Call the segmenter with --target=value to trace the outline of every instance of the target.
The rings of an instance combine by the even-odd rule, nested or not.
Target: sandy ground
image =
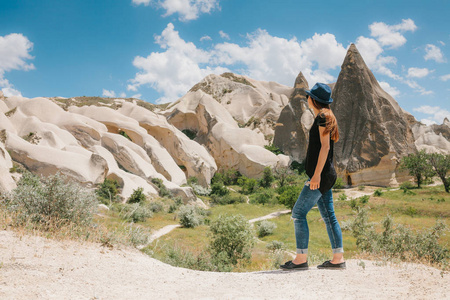
[[[446,274],[442,277],[439,270],[415,264],[406,264],[399,266],[377,266],[376,262],[364,261],[365,269],[358,265],[358,260],[349,260],[347,270],[341,271],[319,270],[314,267],[307,271],[267,271],[247,273],[220,273],[196,271],[173,267],[151,258],[134,249],[108,249],[96,244],[82,243],[71,241],[56,241],[33,236],[21,236],[9,231],[0,231],[0,299],[326,299],[449,299],[450,275]]]

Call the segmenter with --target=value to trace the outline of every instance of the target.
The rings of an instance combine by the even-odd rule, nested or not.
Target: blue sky
[[[329,83],[336,81],[346,50],[351,43],[355,43],[379,82],[399,103],[401,107],[426,123],[442,123],[444,117],[450,118],[450,22],[448,16],[450,1],[422,0],[401,1],[393,0],[326,1],[212,0],[57,0],[0,0],[0,87],[6,95],[21,95],[25,97],[84,96],[137,97],[153,103],[173,101],[187,92],[189,88],[210,73],[220,74],[228,70],[260,80],[273,81],[292,86],[297,74],[302,70],[311,86],[318,81]]]

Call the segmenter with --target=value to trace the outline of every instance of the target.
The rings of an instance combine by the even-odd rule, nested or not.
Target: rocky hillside
[[[191,176],[196,176],[201,184],[208,185],[217,169],[237,169],[243,174],[250,177],[261,177],[264,167],[288,166],[290,157],[283,155],[276,155],[264,148],[273,137],[273,129],[282,107],[288,103],[287,96],[293,89],[274,83],[260,82],[241,76],[227,73],[220,76],[210,75],[179,100],[168,107],[152,105],[136,99],[109,99],[93,97],[61,98],[38,98],[30,99],[19,97],[0,98],[0,154],[0,187],[3,192],[15,188],[14,162],[37,174],[47,175],[60,172],[81,183],[90,186],[101,183],[105,178],[116,179],[119,183],[123,199],[127,199],[136,188],[142,187],[147,194],[158,195],[158,189],[151,181],[155,178],[161,179],[166,187],[176,196],[180,196],[187,201],[198,201],[190,187],[183,186]]]

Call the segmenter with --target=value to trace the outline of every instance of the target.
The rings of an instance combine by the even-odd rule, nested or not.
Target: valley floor
[[[309,271],[286,272],[282,271],[267,271],[247,273],[220,273],[196,271],[169,266],[134,249],[126,248],[108,249],[97,244],[50,240],[40,237],[26,235],[22,236],[10,231],[0,231],[0,299],[7,299],[301,299],[449,299],[450,274],[441,275],[440,270],[416,264],[384,265],[371,261],[347,260],[347,270],[342,271],[317,270],[314,265]]]

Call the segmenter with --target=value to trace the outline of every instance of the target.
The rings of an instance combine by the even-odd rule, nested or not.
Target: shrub
[[[349,204],[352,209],[356,209],[358,207],[358,203],[357,200],[352,198],[349,203]]]
[[[341,177],[337,177],[336,181],[333,187],[335,189],[343,189],[345,185],[344,186],[344,182],[342,178]]]
[[[279,203],[286,206],[288,209],[292,209],[294,206],[300,194],[301,190],[302,189],[298,186],[286,186],[282,188],[284,189],[278,189],[279,195],[277,198]]]
[[[359,197],[359,203],[364,204],[368,203],[368,202],[370,198],[370,197],[369,195],[365,195],[361,197]]]
[[[433,227],[422,232],[416,232],[404,226],[394,224],[392,218],[388,215],[381,223],[383,230],[379,234],[372,224],[368,223],[368,211],[365,209],[360,209],[357,214],[353,222],[348,226],[356,240],[356,244],[359,249],[370,253],[383,255],[389,258],[398,258],[402,260],[409,260],[413,259],[424,260],[434,263],[445,265],[450,257],[450,251],[438,242],[440,236],[446,232],[446,225],[441,221],[437,221]]]
[[[278,167],[274,169],[275,175],[275,177],[278,181],[280,187],[281,187],[294,181],[295,180],[294,173],[289,167]]]
[[[284,154],[283,151],[281,151],[278,147],[273,144],[271,145],[265,145],[264,148],[268,150],[277,155],[280,154]]]
[[[211,189],[211,195],[224,196],[228,194],[229,194],[229,190],[220,182],[215,182],[217,183],[212,184]]]
[[[409,206],[410,207],[406,208],[404,212],[405,214],[410,216],[413,217],[418,214],[418,212],[416,208]]]
[[[133,190],[133,191],[132,195],[128,198],[128,203],[143,203],[146,199],[146,197],[143,192],[143,188],[141,187],[137,188],[139,189]]]
[[[241,192],[244,194],[251,194],[255,192],[258,186],[258,183],[256,179],[246,177],[242,176],[238,181],[238,183],[242,188]]]
[[[272,169],[268,166],[266,168],[265,166],[263,173],[263,177],[260,179],[259,184],[260,186],[265,188],[269,188],[275,179],[275,178],[273,175]]]
[[[119,188],[118,181],[105,178],[104,182],[102,183],[96,191],[100,201],[105,204],[111,204],[112,202],[116,202],[119,200],[118,193],[118,186]]]
[[[265,220],[259,224],[257,229],[258,237],[262,237],[273,234],[273,232],[276,228],[277,227],[275,223]]]
[[[176,211],[183,203],[183,201],[181,197],[175,197],[173,200],[175,201],[169,206],[168,213],[172,213]]]
[[[274,240],[270,242],[266,245],[266,247],[268,250],[273,252],[278,251],[284,251],[286,248],[285,244],[283,242],[275,240]]]
[[[132,140],[125,131],[121,130],[119,130],[119,134],[123,136],[129,140],[132,141]]]
[[[149,206],[138,203],[134,203],[130,204],[124,204],[120,206],[119,215],[122,219],[133,222],[137,223],[138,222],[142,222],[149,218],[153,216],[153,214]]]
[[[162,179],[156,178],[152,178],[151,181],[159,190],[159,196],[162,197],[172,197],[172,194],[166,187],[163,183]]]
[[[196,207],[195,207],[191,205],[184,205],[179,208],[178,216],[180,220],[180,224],[185,227],[188,228],[193,228],[202,224],[203,223],[203,219],[201,215],[197,212]]]
[[[13,212],[17,223],[22,224],[28,221],[41,224],[68,224],[73,223],[82,225],[90,223],[94,212],[96,211],[98,202],[94,191],[84,188],[78,184],[70,182],[65,176],[58,174],[46,177],[38,177],[26,171],[19,181],[16,188],[10,193],[5,196],[5,203],[8,209]]]
[[[230,216],[226,215],[220,215],[217,220],[210,225],[211,235],[209,249],[214,263],[222,263],[225,265],[232,265],[234,266],[241,262],[245,264],[249,262],[251,257],[251,250],[255,242],[253,232],[251,226],[245,218],[241,215],[234,215]]]
[[[206,251],[202,251],[198,254],[193,253],[187,249],[183,249],[177,246],[167,247],[163,256],[159,259],[173,266],[191,269],[205,271],[231,271],[231,269],[226,269],[221,266],[223,265],[216,266],[211,263],[211,258],[210,254]]]
[[[361,191],[363,191],[365,188],[365,186],[361,185],[359,187],[358,185],[358,190]]]
[[[192,185],[193,184],[198,185],[198,178],[193,176],[192,176],[187,179],[187,183],[188,185]]]
[[[236,185],[238,180],[241,176],[240,172],[234,169],[230,169],[226,170],[223,170],[219,172],[216,172],[211,180],[212,184],[220,182],[221,183],[225,185]]]
[[[345,201],[347,200],[347,195],[344,193],[343,193],[339,195],[338,200]]]
[[[379,197],[382,196],[383,193],[381,189],[378,189],[374,191],[374,195],[375,197]]]
[[[211,194],[212,190],[210,188],[206,188],[200,185],[195,184],[191,184],[191,186],[193,190],[196,195],[205,196],[207,196]]]
[[[159,202],[151,202],[149,205],[150,210],[154,213],[157,213],[163,210],[163,204]]]
[[[402,189],[404,191],[410,189],[414,188],[412,187],[414,186],[410,183],[412,182],[406,181],[404,182],[400,185],[400,189]]]
[[[233,196],[229,194],[224,196],[213,195],[211,196],[212,202],[212,203],[220,205],[224,205],[238,203],[244,203],[246,199],[241,195],[237,196]]]
[[[293,161],[290,166],[291,169],[297,171],[298,174],[303,174],[301,173],[305,172],[305,165],[304,163],[300,163],[296,161]]]
[[[261,189],[263,190],[253,195],[250,201],[250,203],[262,204],[264,205],[271,202],[272,199],[274,194],[272,190],[267,190]]]

